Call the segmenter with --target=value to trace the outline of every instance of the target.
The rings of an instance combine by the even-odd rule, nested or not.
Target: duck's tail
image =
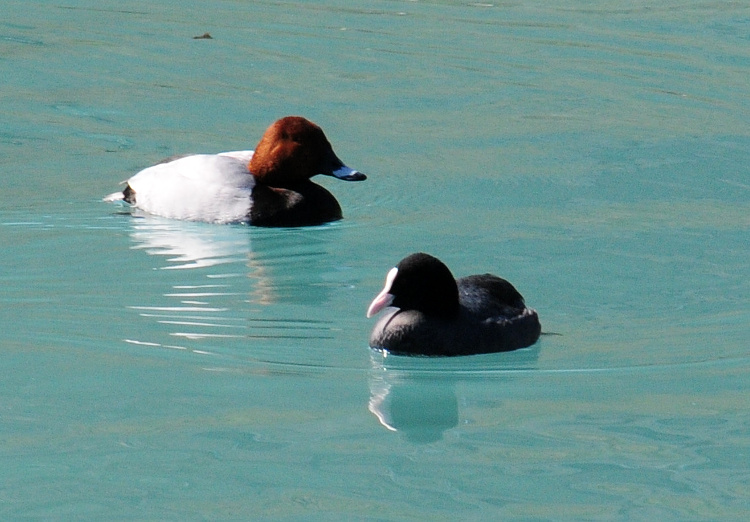
[[[135,192],[127,183],[124,190],[120,192],[116,192],[108,195],[102,201],[109,202],[124,202],[128,203],[132,205],[135,204]]]
[[[124,201],[125,199],[125,194],[121,191],[110,194],[103,198],[104,203],[105,202],[115,202]]]

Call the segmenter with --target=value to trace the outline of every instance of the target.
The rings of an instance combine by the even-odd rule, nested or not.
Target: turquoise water
[[[191,520],[513,519],[742,520],[750,516],[750,345],[750,130],[750,8],[739,2],[540,2],[204,2],[8,1],[0,21],[0,241],[0,369],[0,512],[1,518]],[[184,223],[131,214],[100,200],[135,171],[172,154],[252,148],[268,123],[286,114],[301,114],[322,125],[342,160],[370,176],[363,184],[320,179],[339,199],[346,219],[328,226],[282,230]],[[448,360],[383,357],[366,348],[372,321],[363,316],[392,264],[416,249],[438,255],[460,276],[488,270],[511,279],[539,313],[548,336],[525,351]]]

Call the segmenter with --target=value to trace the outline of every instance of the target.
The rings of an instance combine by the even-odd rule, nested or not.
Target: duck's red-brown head
[[[250,171],[258,182],[272,187],[293,188],[318,174],[329,175],[348,181],[357,181],[366,179],[366,175],[348,167],[337,157],[323,131],[319,126],[302,117],[288,116],[274,122],[266,131],[257,146],[249,165]]]

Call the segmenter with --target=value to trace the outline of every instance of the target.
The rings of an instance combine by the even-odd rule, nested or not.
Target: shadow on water
[[[370,397],[367,408],[387,430],[401,433],[407,441],[424,444],[441,440],[446,432],[460,423],[459,401],[456,390],[457,384],[462,381],[491,375],[495,378],[511,379],[515,372],[536,369],[540,348],[540,342],[531,347],[512,352],[453,358],[423,358],[388,356],[373,350],[371,354],[371,368],[369,378]]]

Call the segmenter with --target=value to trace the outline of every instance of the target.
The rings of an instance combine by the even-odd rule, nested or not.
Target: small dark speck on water
[[[214,38],[210,35],[211,34],[207,32],[202,35],[198,36],[194,36],[193,39],[212,39]]]

